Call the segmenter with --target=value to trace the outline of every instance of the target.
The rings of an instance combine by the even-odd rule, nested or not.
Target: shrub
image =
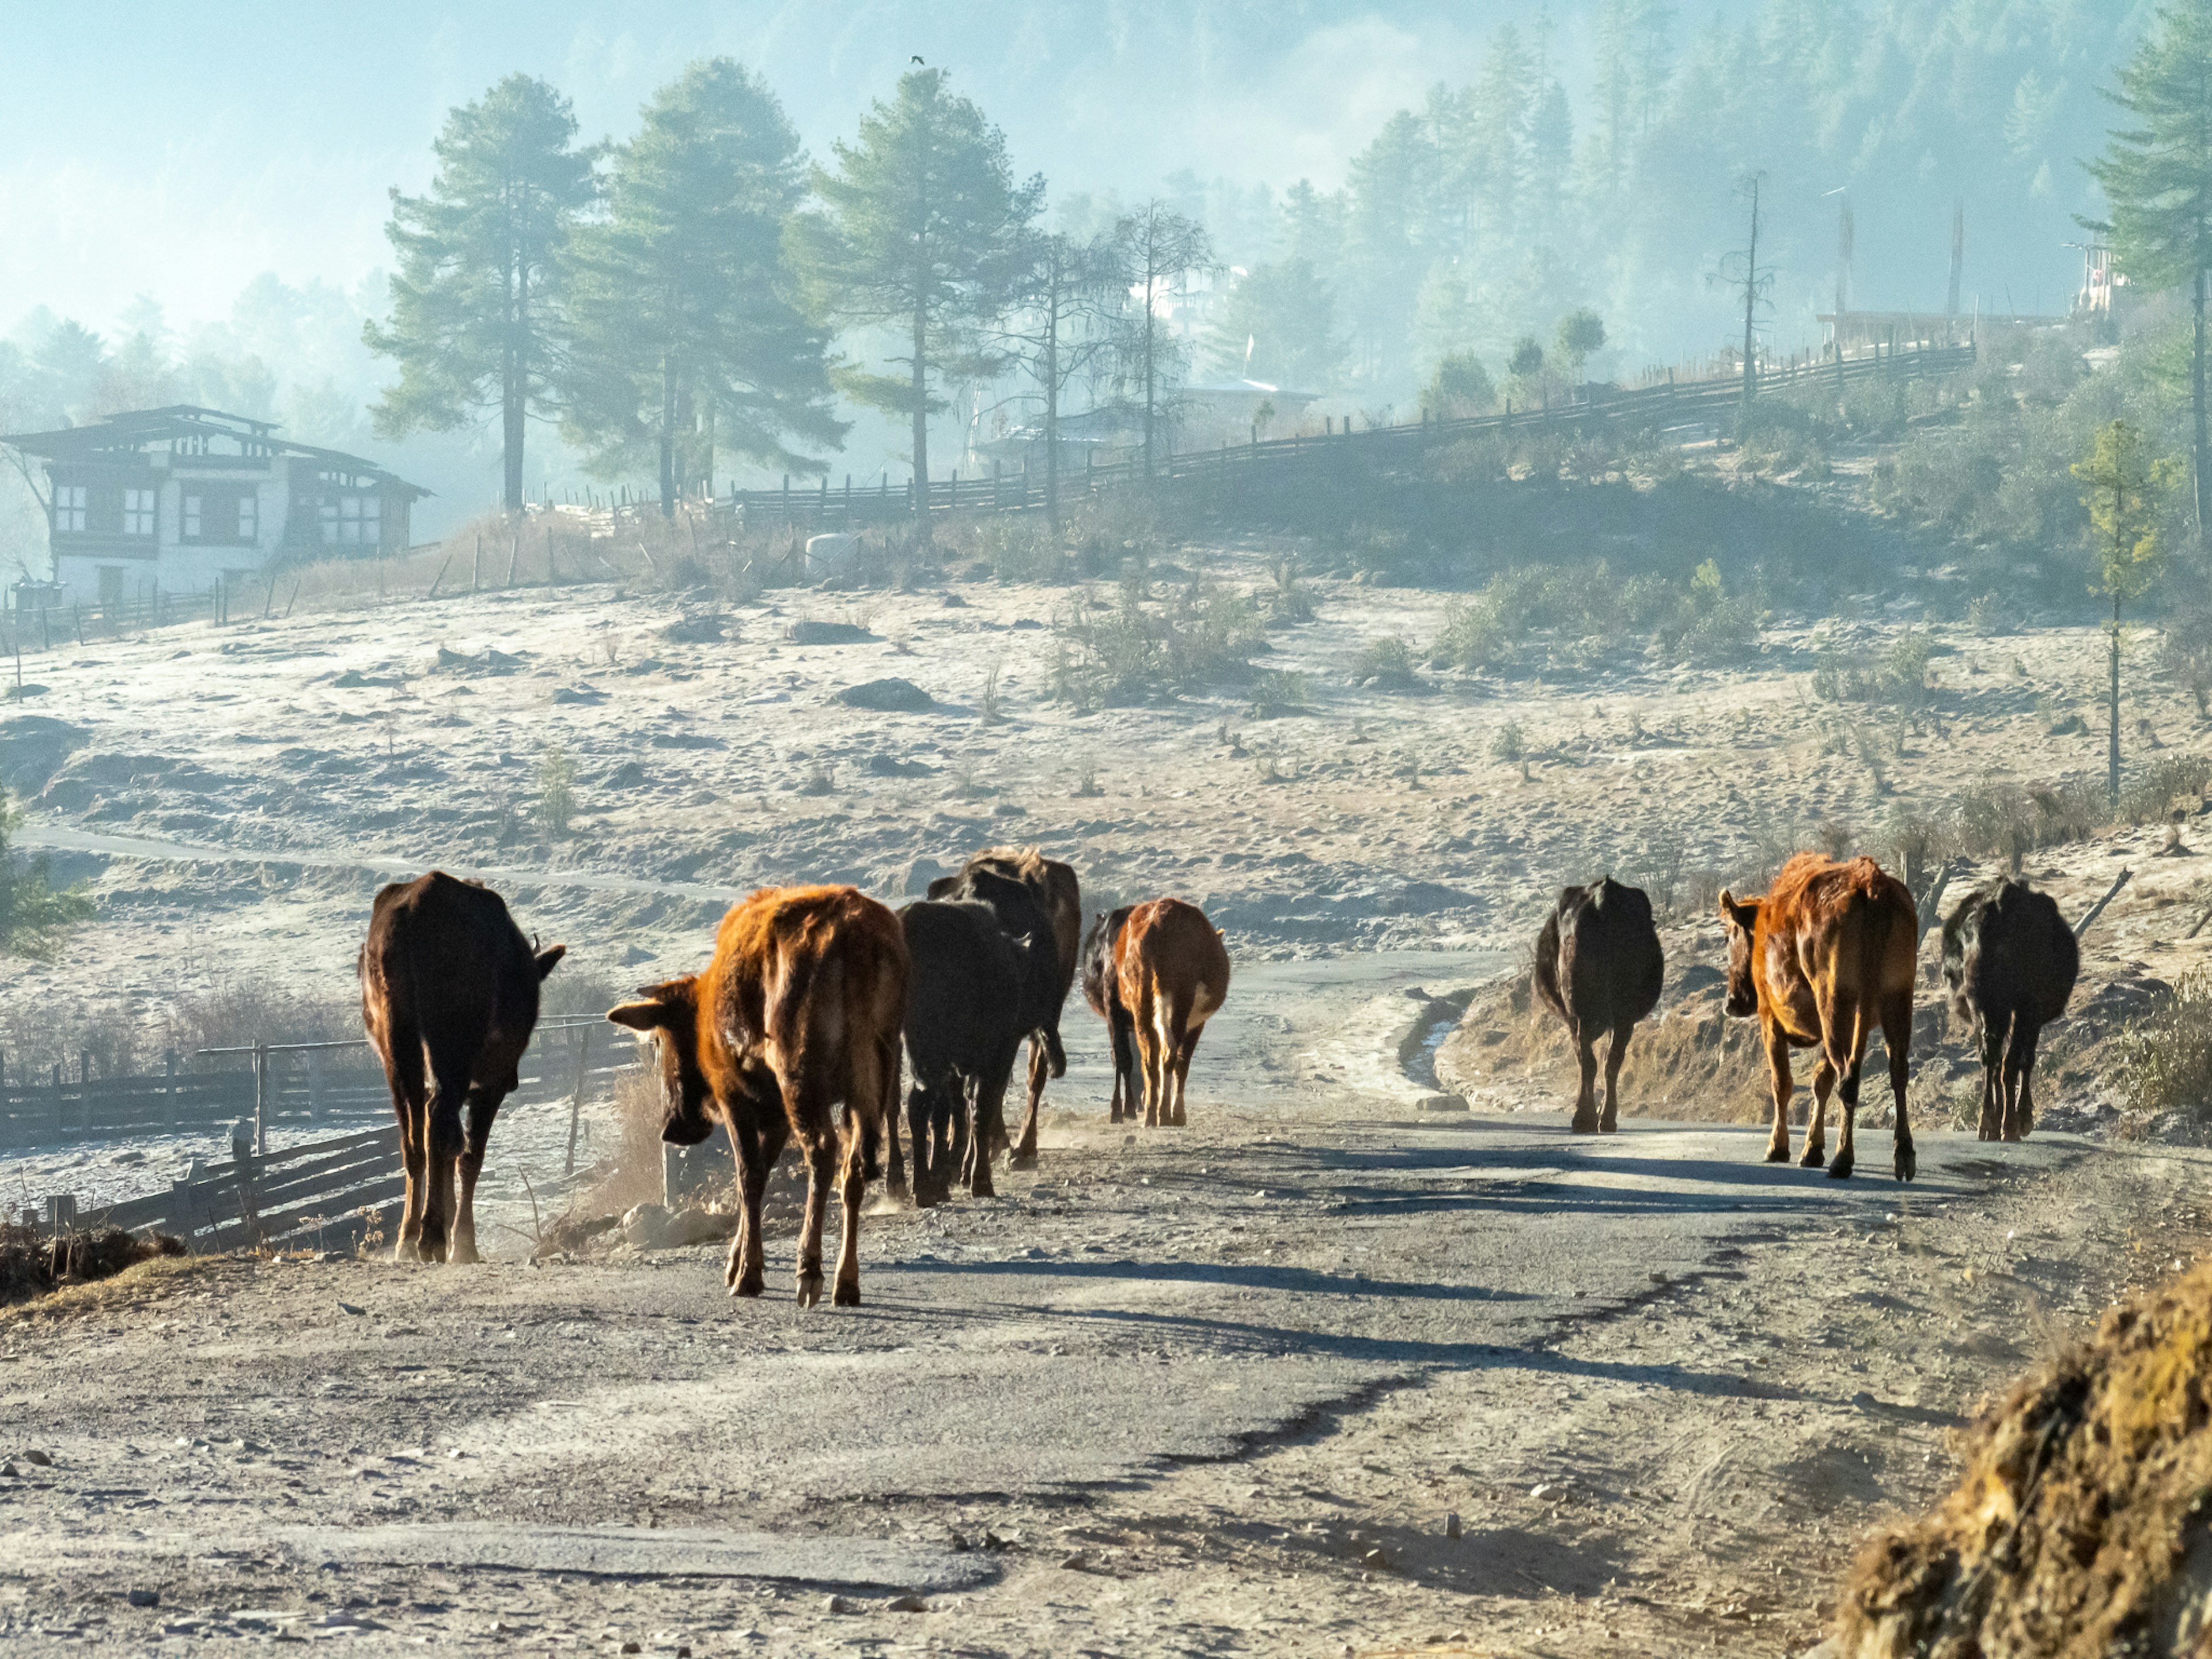
[[[2163,757],[2143,767],[2130,778],[2122,790],[2116,813],[2119,820],[2134,825],[2165,820],[2178,800],[2201,796],[2208,782],[2212,782],[2212,759],[2195,754]]]
[[[549,746],[541,757],[538,769],[538,806],[540,820],[550,836],[567,836],[577,805],[574,789],[577,769],[574,760],[559,745]]]
[[[1385,689],[1403,689],[1417,684],[1413,653],[1404,639],[1393,635],[1371,639],[1361,650],[1355,659],[1351,677],[1355,684],[1372,683]]]
[[[1146,602],[1140,579],[1124,580],[1113,605],[1101,605],[1087,595],[1078,598],[1058,619],[1050,676],[1054,697],[1087,710],[1138,703],[1157,696],[1249,678],[1249,657],[1264,635],[1256,605],[1249,598],[1196,581],[1161,605]]]
[[[52,887],[46,858],[21,859],[9,848],[12,832],[22,821],[20,810],[14,807],[5,789],[0,789],[0,955],[12,954],[44,961],[55,955],[72,928],[93,917],[94,903],[81,884],[61,889]]]
[[[1493,732],[1487,748],[1492,759],[1508,764],[1524,764],[1528,756],[1525,733],[1518,722],[1508,721]]]
[[[2178,1109],[2201,1115],[2212,1103],[2212,975],[2200,969],[2180,976],[2166,1002],[2123,1032],[2118,1043],[2120,1094],[2128,1111],[2147,1116]]]

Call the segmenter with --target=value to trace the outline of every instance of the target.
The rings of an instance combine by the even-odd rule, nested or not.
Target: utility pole
[[[1947,315],[1956,318],[1960,311],[1965,231],[1963,197],[1955,202],[1952,234]]]
[[[1744,289],[1744,328],[1742,368],[1742,404],[1747,413],[1756,394],[1755,348],[1755,309],[1765,279],[1761,279],[1756,258],[1759,225],[1759,191],[1763,173],[1753,172],[1747,179],[1751,210],[1748,247],[1745,257]]]

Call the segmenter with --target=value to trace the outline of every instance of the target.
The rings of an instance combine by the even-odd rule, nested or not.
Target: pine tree
[[[1066,397],[1079,381],[1097,375],[1118,344],[1113,328],[1127,292],[1118,251],[1109,238],[1098,234],[1084,240],[1057,232],[1031,237],[1018,286],[1017,311],[999,335],[1041,400],[1048,516],[1056,532],[1060,524],[1059,473],[1060,423]]]
[[[2212,451],[2208,450],[2206,303],[2208,273],[2212,273],[2212,4],[2186,0],[2157,14],[2155,24],[2118,75],[2118,87],[2106,95],[2136,119],[2136,126],[2112,131],[2105,155],[2086,165],[2111,204],[2110,231],[2119,261],[2136,283],[2190,285],[2192,313],[2191,392],[2193,425],[2192,465],[2197,532],[2201,542],[2212,521]]]
[[[2146,592],[2162,568],[2164,551],[2157,527],[2157,498],[2175,486],[2179,470],[2170,459],[2147,455],[2142,433],[2125,421],[2115,420],[2100,429],[2091,454],[2070,470],[2084,486],[2080,500],[2089,516],[2094,550],[2098,562],[2098,580],[2093,590],[2110,599],[2108,794],[2116,805],[2120,789],[2120,673],[2122,607]]]
[[[80,884],[57,890],[52,885],[46,860],[42,857],[27,861],[16,859],[9,846],[12,833],[22,822],[21,811],[13,806],[4,788],[0,788],[0,956],[13,955],[37,959],[51,958],[72,928],[94,916],[94,902]]]
[[[946,406],[933,387],[949,374],[992,369],[981,331],[1012,304],[1020,289],[1030,229],[1043,198],[1042,179],[1015,182],[1002,134],[970,100],[951,94],[944,70],[924,68],[904,74],[891,102],[875,101],[854,143],[834,145],[836,169],[815,168],[811,179],[823,206],[794,222],[794,242],[819,311],[848,325],[896,326],[906,351],[886,359],[906,371],[895,376],[848,368],[836,377],[842,390],[859,401],[910,418],[916,514],[927,516],[929,416]]]
[[[1252,269],[1229,294],[1209,338],[1211,365],[1220,374],[1315,392],[1328,390],[1342,362],[1343,344],[1335,327],[1334,292],[1306,260],[1295,258]]]
[[[1469,94],[1467,125],[1473,191],[1484,236],[1494,240],[1510,234],[1525,177],[1525,144],[1531,122],[1534,87],[1534,66],[1516,28],[1507,23],[1494,32],[1479,76]]]
[[[375,429],[389,439],[418,429],[451,430],[476,411],[496,408],[501,413],[506,503],[511,511],[523,505],[525,425],[529,414],[552,410],[568,364],[561,291],[562,261],[576,216],[594,198],[597,151],[575,147],[577,126],[568,100],[543,81],[517,74],[502,80],[477,101],[453,111],[434,148],[440,167],[428,195],[410,198],[393,189],[387,234],[399,264],[390,281],[391,317],[363,327],[366,344],[398,362],[400,377],[374,407]]]
[[[607,188],[608,216],[575,237],[572,289],[577,365],[567,428],[603,475],[624,470],[650,453],[658,467],[662,513],[671,516],[679,491],[712,477],[718,448],[790,470],[814,471],[821,465],[787,442],[835,447],[847,428],[831,416],[826,336],[802,308],[783,252],[783,232],[803,193],[799,140],[767,85],[732,59],[697,63],[645,106],[639,131],[616,152]]]
[[[1154,471],[1158,427],[1186,365],[1187,348],[1160,316],[1161,308],[1193,271],[1208,264],[1212,255],[1206,229],[1156,198],[1120,222],[1115,236],[1121,289],[1137,310],[1125,319],[1121,337],[1124,380],[1141,398],[1143,467],[1148,479]]]

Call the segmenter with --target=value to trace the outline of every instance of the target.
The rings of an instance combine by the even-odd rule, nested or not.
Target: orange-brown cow
[[[472,1199],[500,1104],[518,1085],[517,1066],[538,1018],[540,983],[566,953],[560,945],[539,951],[524,939],[501,896],[482,884],[434,871],[411,882],[387,884],[375,895],[369,930],[357,962],[366,1035],[386,1072],[402,1135],[405,1195],[394,1259],[477,1262]]]
[[[1853,1173],[1855,1121],[1864,1052],[1872,1027],[1878,1020],[1883,1030],[1895,1103],[1894,1174],[1899,1181],[1913,1179],[1917,1164],[1906,1107],[1906,1074],[1919,929],[1916,908],[1905,886],[1865,856],[1839,864],[1819,854],[1802,853],[1785,864],[1764,897],[1739,901],[1724,890],[1718,901],[1729,939],[1727,1012],[1760,1020],[1770,1070],[1775,1116],[1766,1159],[1786,1162],[1790,1155],[1789,1104],[1793,1088],[1789,1049],[1818,1047],[1820,1055],[1813,1082],[1815,1107],[1800,1163],[1811,1169],[1824,1163],[1827,1098],[1840,1075],[1844,1117],[1840,1145],[1827,1173],[1838,1180]]]
[[[759,1296],[764,1281],[761,1209],[767,1179],[787,1139],[796,1141],[808,1166],[809,1193],[797,1258],[797,1296],[803,1307],[818,1304],[822,1285],[821,1243],[833,1164],[840,1178],[843,1229],[832,1298],[836,1306],[860,1304],[858,1243],[860,1206],[899,1089],[901,1034],[910,967],[900,923],[890,910],[848,885],[760,890],[732,908],[719,926],[714,957],[705,972],[642,988],[637,1000],[609,1011],[609,1020],[655,1036],[667,1103],[663,1139],[690,1146],[707,1139],[717,1117],[727,1127],[738,1162],[743,1208],[725,1273],[734,1295]],[[841,1100],[846,1110],[841,1127],[830,1110]]]
[[[1198,907],[1172,897],[1133,906],[1113,945],[1120,997],[1133,1022],[1145,1098],[1145,1121],[1147,1127],[1186,1124],[1184,1096],[1188,1066],[1204,1023],[1223,1005],[1230,980],[1230,962],[1222,935]]]

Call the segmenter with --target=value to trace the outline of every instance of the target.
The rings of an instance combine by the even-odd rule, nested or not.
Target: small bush
[[[1358,685],[1371,683],[1383,689],[1407,689],[1418,684],[1412,650],[1402,638],[1390,635],[1369,641],[1356,657],[1351,679]]]
[[[2144,1117],[2179,1110],[2202,1116],[2212,1104],[2212,974],[2199,970],[2180,976],[2166,1004],[2141,1019],[2121,1035],[2118,1044],[2120,1093],[2127,1111]]]
[[[1308,708],[1309,687],[1305,676],[1296,672],[1265,671],[1255,678],[1250,713],[1256,718],[1305,713]]]
[[[1251,675],[1249,655],[1264,636],[1257,607],[1252,599],[1197,581],[1162,605],[1147,602],[1140,579],[1122,583],[1115,604],[1103,606],[1085,595],[1071,605],[1058,620],[1050,674],[1053,697],[1087,710],[1138,703],[1162,695],[1246,679]]]
[[[2178,800],[2200,799],[2208,782],[2212,782],[2212,759],[2200,755],[2179,755],[2161,758],[2141,769],[2124,784],[2117,809],[2118,819],[2134,825],[2165,820]]]
[[[1525,763],[1528,753],[1524,731],[1518,722],[1508,721],[1496,730],[1490,739],[1488,751],[1492,758],[1503,763],[1518,765]]]
[[[0,956],[13,955],[43,960],[55,957],[71,930],[94,916],[94,903],[81,884],[58,889],[52,887],[46,858],[20,859],[10,850],[10,836],[22,820],[20,810],[14,807],[5,789],[0,787]]]
[[[561,836],[567,835],[577,805],[574,787],[577,770],[574,760],[559,745],[549,746],[541,757],[538,774],[538,801],[540,821],[550,836]]]

